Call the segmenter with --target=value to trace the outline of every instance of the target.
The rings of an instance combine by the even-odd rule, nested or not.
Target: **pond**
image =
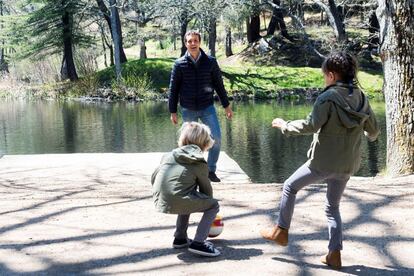
[[[103,152],[131,153],[140,152],[165,152],[175,148],[178,127],[171,124],[166,102],[138,103],[119,102],[115,103],[67,101],[62,102],[52,101],[1,101],[0,106],[0,151],[4,154],[82,153]],[[222,150],[235,160],[255,183],[282,182],[298,167],[307,160],[306,153],[311,142],[312,136],[291,137],[287,138],[282,135],[279,130],[271,128],[272,118],[279,117],[289,120],[305,118],[312,108],[312,103],[276,102],[232,102],[234,117],[232,121],[226,120],[222,108],[217,105],[222,131]],[[385,119],[385,108],[382,102],[371,103],[381,127],[381,135],[377,141],[371,143],[363,139],[363,159],[361,168],[356,175],[363,176],[372,176],[384,169],[386,152]]]

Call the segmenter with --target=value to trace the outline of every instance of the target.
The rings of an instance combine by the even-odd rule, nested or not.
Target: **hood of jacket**
[[[369,118],[370,114],[370,110],[367,98],[356,86],[345,84],[337,81],[336,85],[331,86],[325,89],[322,95],[322,100],[330,101],[334,103],[337,107],[338,114],[339,118],[343,125],[347,128],[352,128],[363,125],[365,121]]]
[[[185,164],[197,163],[202,162],[206,163],[202,150],[196,145],[186,145],[181,147],[180,147],[173,150],[173,156],[178,163]]]

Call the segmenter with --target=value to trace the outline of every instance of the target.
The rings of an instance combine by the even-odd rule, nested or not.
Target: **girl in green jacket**
[[[281,198],[279,215],[277,223],[271,228],[261,230],[261,235],[266,239],[271,240],[282,246],[288,246],[288,232],[293,214],[296,195],[299,190],[312,183],[319,183],[323,181],[327,183],[327,189],[325,211],[328,221],[329,239],[328,254],[320,258],[322,262],[335,268],[341,268],[342,232],[342,225],[339,207],[341,197],[351,175],[359,169],[360,163],[361,142],[363,133],[372,141],[376,139],[379,133],[378,125],[367,98],[358,88],[356,79],[357,65],[355,58],[343,51],[331,53],[324,61],[322,67],[326,87],[315,103],[312,111],[306,120],[287,121],[277,118],[272,121],[272,127],[278,128],[286,135],[300,135],[313,134],[313,141],[308,152],[308,161],[298,169],[285,181]]]
[[[209,174],[207,163],[204,158],[203,152],[208,151],[214,143],[209,127],[203,124],[195,122],[187,122],[183,124],[178,142],[179,148],[175,149],[171,152],[164,155],[159,166],[154,172],[151,180],[153,187],[153,195],[154,203],[158,211],[165,213],[178,214],[176,225],[175,238],[173,242],[173,248],[183,248],[188,247],[189,252],[204,256],[214,257],[220,255],[220,251],[210,242],[206,241],[211,225],[215,218],[219,210],[219,205],[217,200],[213,198],[213,190],[208,175]],[[203,215],[197,229],[194,240],[187,239],[187,231],[190,214],[201,211]]]

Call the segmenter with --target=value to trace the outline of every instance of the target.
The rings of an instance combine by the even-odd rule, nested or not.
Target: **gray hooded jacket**
[[[152,176],[151,182],[153,186],[153,197],[154,203],[158,211],[165,213],[180,214],[188,214],[196,212],[201,212],[209,208],[215,204],[217,200],[213,198],[213,192],[211,184],[208,178],[208,168],[201,149],[195,145],[187,145],[176,149],[171,152],[164,155],[159,166],[154,172]]]
[[[354,87],[351,90],[349,85],[338,82],[337,84],[326,88],[324,92],[317,98],[312,111],[306,120],[301,120],[289,121],[282,129],[282,133],[289,135],[295,135],[314,134],[314,138],[308,153],[308,159],[307,164],[309,167],[322,172],[327,172],[353,174],[359,169],[361,160],[361,141],[364,132],[370,141],[375,141],[379,133],[378,125],[374,114],[369,104],[368,99],[358,88]]]

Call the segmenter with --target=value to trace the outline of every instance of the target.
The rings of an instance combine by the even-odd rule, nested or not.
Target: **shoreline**
[[[18,92],[15,96],[8,92],[0,90],[0,100],[67,100],[97,102],[153,102],[168,101],[168,93],[156,93],[152,92],[147,97],[132,96],[118,97],[112,90],[108,88],[106,89],[101,89],[96,93],[92,93],[88,95],[74,97],[64,95],[65,92],[57,91],[50,92],[39,90],[28,89],[23,92]],[[323,90],[322,88],[294,88],[290,89],[282,89],[274,91],[266,90],[258,90],[254,92],[248,91],[236,91],[229,93],[228,97],[230,101],[241,102],[255,100],[299,101],[310,102],[314,101]],[[374,94],[368,94],[368,98],[380,101],[384,100],[382,93],[378,92]],[[219,101],[218,95],[214,95],[215,101]]]

